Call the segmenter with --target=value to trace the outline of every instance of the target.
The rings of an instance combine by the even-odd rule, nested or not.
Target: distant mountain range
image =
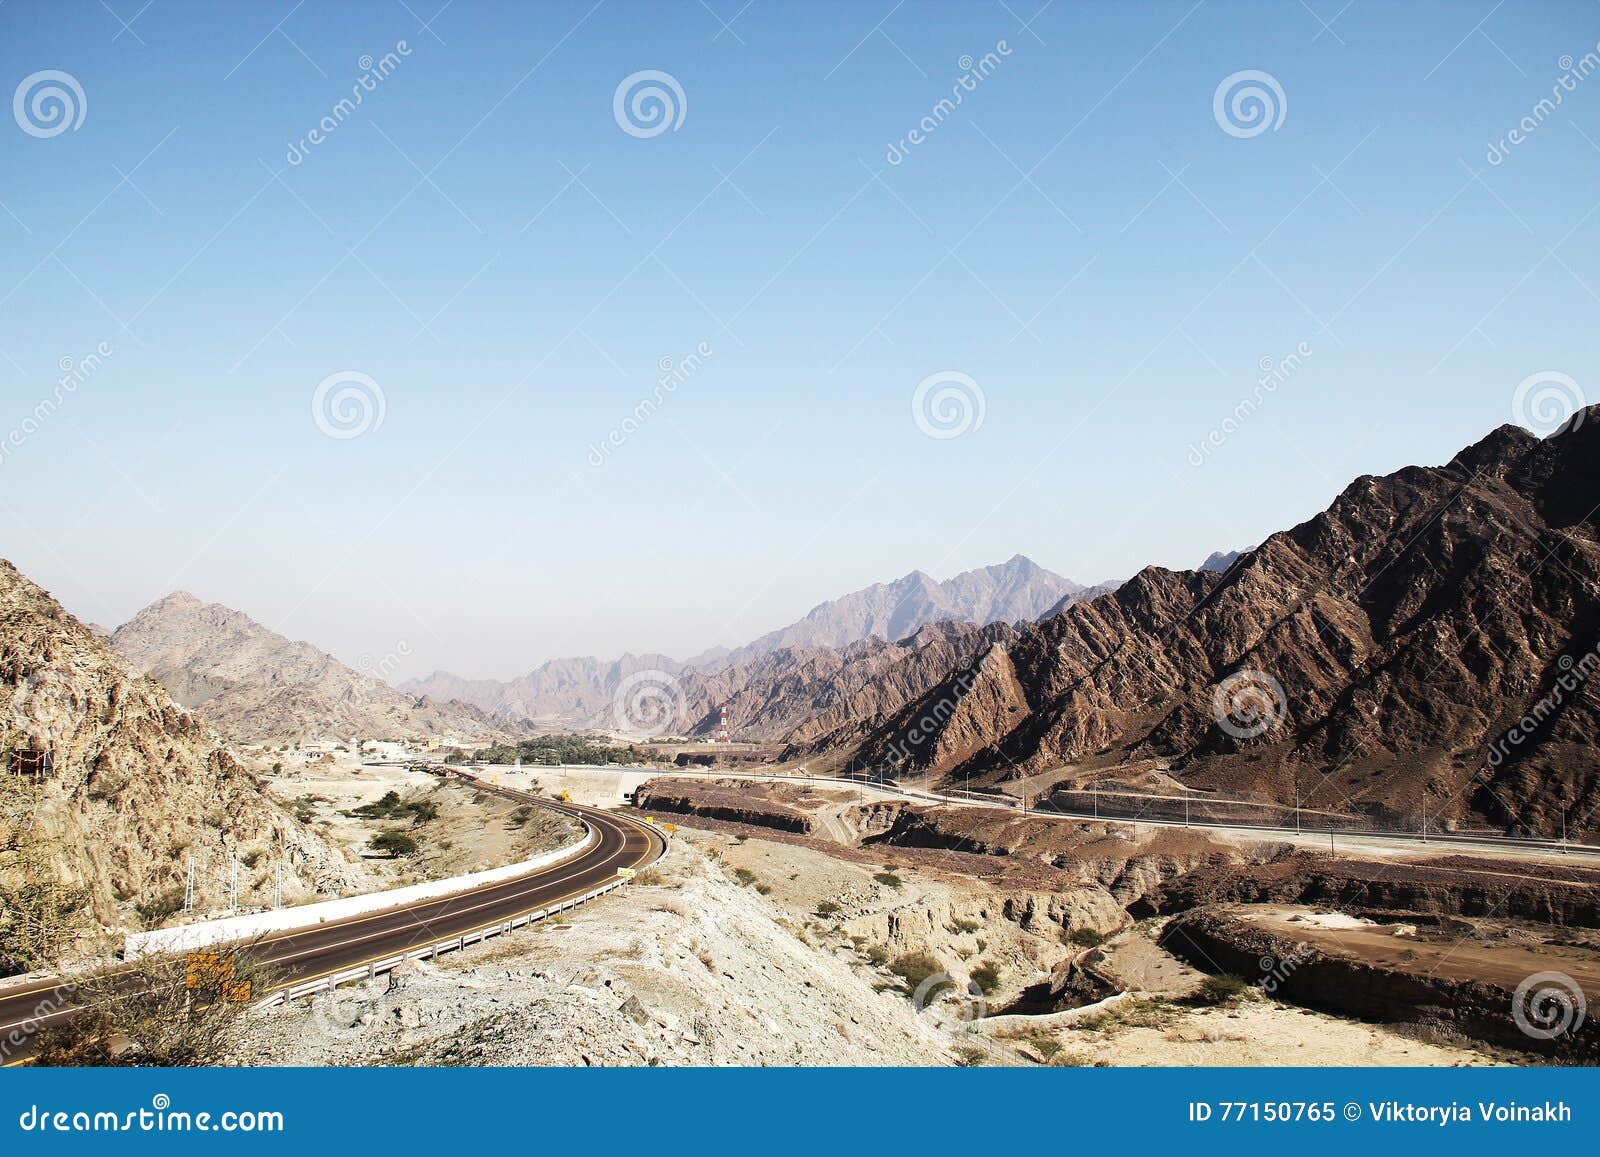
[[[448,734],[471,738],[506,732],[508,725],[463,702],[441,702],[398,690],[380,679],[357,672],[308,643],[295,642],[273,632],[241,612],[216,604],[207,604],[187,592],[176,592],[150,605],[111,635],[111,646],[136,669],[157,679],[182,706],[195,710],[228,737],[240,741],[291,741],[312,738],[396,738]]]
[[[734,650],[719,647],[682,662],[660,654],[628,655],[613,661],[585,658],[557,659],[511,681],[469,680],[443,671],[399,684],[400,690],[437,699],[457,699],[508,719],[523,719],[544,727],[574,726],[610,729],[615,698],[628,679],[659,671],[679,683],[674,692],[684,702],[684,727],[703,725],[705,713],[749,679],[778,677],[798,670],[848,662],[839,652],[872,639],[886,643],[909,638],[930,624],[959,622],[982,626],[997,622],[1027,622],[1115,588],[1115,582],[1089,588],[1041,567],[1020,554],[1001,564],[967,571],[941,582],[919,571],[821,603],[794,624],[766,634]]]

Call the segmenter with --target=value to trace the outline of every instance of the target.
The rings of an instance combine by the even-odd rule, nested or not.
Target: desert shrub
[[[185,889],[180,886],[173,886],[134,906],[148,930],[158,927],[184,907]]]
[[[413,837],[397,829],[388,829],[376,835],[369,841],[369,845],[373,850],[387,854],[392,857],[413,854],[419,846]]]
[[[873,944],[866,947],[863,954],[870,963],[880,967],[886,965],[889,959],[889,954],[885,945]]]
[[[245,949],[146,957],[115,970],[88,975],[79,982],[73,999],[82,1012],[66,1023],[43,1028],[35,1039],[34,1063],[43,1066],[214,1066],[233,1056],[255,1021],[250,1014],[253,1003],[273,986],[274,976]]]
[[[1102,944],[1106,938],[1096,930],[1086,927],[1072,929],[1067,936],[1067,942],[1074,946],[1087,949],[1095,948]]]
[[[979,921],[960,919],[953,919],[951,926],[951,930],[962,934],[970,934],[978,931],[984,925]]]
[[[955,1051],[958,1064],[962,1067],[978,1067],[986,1065],[989,1059],[987,1052],[982,1048],[971,1045],[959,1046]]]
[[[817,906],[815,910],[817,916],[824,918],[828,918],[836,916],[840,912],[840,907],[836,902],[829,900],[823,900]]]
[[[757,877],[754,872],[744,867],[736,868],[734,873],[736,881],[742,886],[749,886],[753,884],[757,881]]]
[[[1124,1028],[1164,1028],[1172,1021],[1175,1010],[1166,1004],[1150,998],[1136,997],[1106,1011],[1077,1020],[1070,1027],[1077,1030],[1108,1033]]]
[[[1051,1035],[1039,1033],[1030,1037],[1028,1043],[1048,1064],[1062,1051],[1063,1045]]]
[[[990,961],[986,961],[970,971],[970,978],[973,983],[977,984],[981,992],[986,996],[992,996],[999,990],[1001,972],[997,965]]]
[[[902,977],[913,991],[930,977],[946,970],[937,958],[926,952],[902,954],[888,965],[890,970]]]
[[[897,889],[902,886],[903,882],[901,878],[892,872],[887,871],[876,873],[873,878],[879,883],[885,886]]]
[[[1220,1006],[1230,1004],[1242,997],[1248,991],[1248,985],[1241,977],[1230,974],[1221,974],[1206,977],[1192,994],[1186,998],[1186,1003],[1197,1006]]]

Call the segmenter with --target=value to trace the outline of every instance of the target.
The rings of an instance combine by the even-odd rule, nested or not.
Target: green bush
[[[829,900],[823,900],[817,906],[815,910],[816,915],[822,918],[828,918],[836,916],[840,911],[840,907],[836,902]]]
[[[1240,976],[1229,974],[1220,974],[1206,977],[1194,992],[1187,999],[1188,1003],[1200,1006],[1220,1006],[1233,1003],[1248,991],[1248,984]]]
[[[991,961],[985,961],[970,972],[970,978],[972,982],[977,984],[981,992],[986,996],[993,996],[1000,988],[1000,969]]]
[[[415,839],[400,830],[390,829],[377,834],[369,841],[369,845],[373,850],[385,853],[393,857],[413,854],[417,849],[417,843]]]
[[[757,874],[746,868],[741,867],[736,869],[734,875],[739,884],[743,886],[749,886],[757,881]]]
[[[903,954],[888,965],[890,970],[902,977],[913,991],[930,977],[945,971],[944,966],[937,958],[926,952]]]
[[[901,878],[892,872],[885,871],[875,874],[873,878],[879,883],[888,887],[897,889],[900,888],[903,882]]]
[[[1106,939],[1102,934],[1091,928],[1084,927],[1071,930],[1067,937],[1068,943],[1077,947],[1091,949],[1100,946]]]

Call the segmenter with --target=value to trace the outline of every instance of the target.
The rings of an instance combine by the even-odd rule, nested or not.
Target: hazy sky
[[[939,577],[1021,553],[1083,582],[1126,576],[1149,562],[1182,567],[1310,517],[1356,475],[1439,461],[1513,415],[1519,383],[1554,370],[1600,401],[1600,76],[1583,76],[1600,39],[1596,4],[1091,3],[585,4],[218,4],[9,0],[0,13],[0,216],[0,551],[80,615],[112,626],[176,587],[231,605],[352,661],[404,652],[398,673],[518,674],[550,656],[737,645],[844,591],[920,567]],[[647,69],[674,108],[667,125],[618,86]],[[1262,367],[1293,358],[1281,384],[1261,390]],[[659,388],[660,367],[692,361],[680,384]]]

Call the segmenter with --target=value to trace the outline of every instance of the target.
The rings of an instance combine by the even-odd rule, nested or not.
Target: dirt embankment
[[[749,790],[740,781],[660,778],[640,787],[635,794],[635,806],[642,810],[667,812],[763,827],[800,834],[809,834],[815,829],[810,803],[819,801],[819,795],[802,786],[787,784],[762,785],[759,792]]]
[[[1314,1008],[1385,1022],[1426,1026],[1431,1031],[1541,1054],[1563,1061],[1593,1064],[1600,1056],[1600,1031],[1583,1015],[1590,996],[1600,997],[1600,937],[1565,939],[1534,928],[1498,922],[1407,923],[1402,919],[1384,922],[1296,907],[1219,905],[1197,908],[1167,923],[1160,946],[1209,972],[1239,975],[1279,997]]]
[[[1282,904],[1321,904],[1347,909],[1382,909],[1429,914],[1526,920],[1564,927],[1600,928],[1600,870],[1561,863],[1495,863],[1454,856],[1418,861],[1337,860],[1305,853],[1289,853],[1263,864],[1213,864],[1169,882],[1154,899],[1155,909],[1170,914],[1213,903]]]

